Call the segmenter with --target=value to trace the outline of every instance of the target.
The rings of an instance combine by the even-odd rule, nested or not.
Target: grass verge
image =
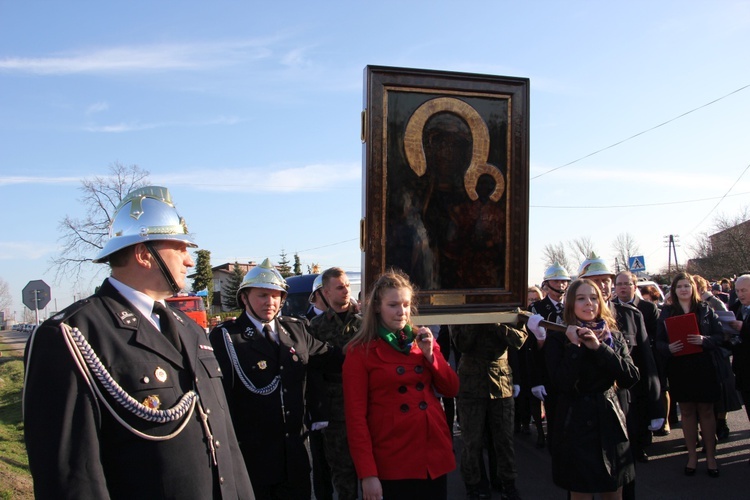
[[[23,438],[23,426],[21,410],[21,395],[23,383],[23,370],[22,351],[7,349],[5,345],[0,344],[0,350],[3,354],[0,358],[0,499],[33,499],[33,485],[29,469],[27,456]]]

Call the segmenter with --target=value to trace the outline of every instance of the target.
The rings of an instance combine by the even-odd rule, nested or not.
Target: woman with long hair
[[[622,486],[634,479],[634,465],[627,434],[626,419],[621,407],[618,392],[634,385],[639,380],[639,372],[629,355],[627,346],[621,334],[615,330],[617,324],[598,287],[589,279],[580,279],[572,283],[566,292],[563,320],[568,325],[565,333],[548,330],[545,346],[545,354],[548,371],[559,396],[554,430],[551,434],[553,480],[555,484],[569,491],[572,500],[592,499],[597,492],[605,500],[622,499]]]
[[[349,447],[361,483],[364,500],[397,499],[447,499],[447,474],[456,468],[451,432],[446,424],[446,417],[435,391],[446,397],[456,397],[458,390],[458,377],[443,357],[429,328],[412,326],[411,317],[415,310],[413,302],[414,289],[407,275],[398,270],[388,270],[376,280],[367,299],[361,328],[345,348],[346,356],[343,368],[344,405]]]
[[[714,404],[721,394],[721,389],[712,358],[712,353],[721,343],[723,339],[721,323],[713,309],[700,300],[695,282],[690,274],[681,272],[674,277],[670,290],[671,304],[665,305],[660,316],[657,329],[656,346],[658,350],[667,360],[667,374],[671,397],[679,403],[684,437],[688,453],[688,460],[684,470],[685,475],[691,476],[695,475],[697,464],[698,419],[699,420],[706,453],[706,461],[709,477],[719,477],[719,471],[716,459],[716,422],[714,414]],[[701,347],[700,352],[682,355],[679,353],[687,347],[682,340],[673,340],[681,332],[669,331],[666,319],[689,314],[694,315],[700,333],[686,335],[686,343]]]

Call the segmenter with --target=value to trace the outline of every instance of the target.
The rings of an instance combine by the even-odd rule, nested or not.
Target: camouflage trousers
[[[323,430],[325,445],[325,452],[327,461],[330,468],[332,480],[339,500],[356,500],[358,497],[358,477],[349,450],[347,438],[347,434],[345,422],[341,421],[329,421],[329,426]]]
[[[462,396],[458,400],[458,410],[460,419],[461,433],[464,445],[462,451],[460,469],[464,482],[468,485],[477,485],[481,479],[480,464],[485,463],[481,459],[484,444],[488,433],[497,458],[497,466],[496,477],[502,481],[514,480],[517,476],[513,438],[514,414],[514,402],[512,397],[495,399],[483,398],[473,398]]]

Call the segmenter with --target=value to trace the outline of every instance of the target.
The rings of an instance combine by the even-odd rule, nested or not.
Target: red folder
[[[680,356],[703,352],[703,346],[691,344],[687,342],[687,335],[700,335],[700,331],[698,325],[696,315],[692,313],[682,315],[672,316],[665,320],[665,326],[671,344],[681,339],[684,346],[682,350],[673,354],[675,356]]]

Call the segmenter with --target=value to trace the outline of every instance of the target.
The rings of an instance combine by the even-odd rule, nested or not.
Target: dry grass
[[[27,456],[23,439],[23,425],[21,411],[21,393],[23,381],[23,374],[22,351],[0,344],[0,351],[2,355],[0,359],[0,499],[33,499],[33,485],[29,469]]]

